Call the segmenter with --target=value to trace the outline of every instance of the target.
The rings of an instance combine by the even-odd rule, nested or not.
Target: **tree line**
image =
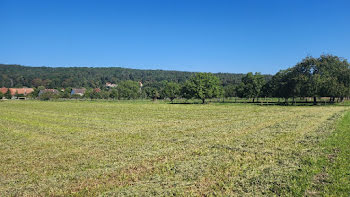
[[[128,80],[135,81],[141,81],[146,86],[156,87],[159,89],[162,84],[166,81],[178,83],[182,84],[192,76],[194,72],[173,71],[155,70],[145,70],[114,67],[93,67],[95,68],[87,67],[32,67],[17,65],[10,65],[0,64],[0,87],[16,88],[27,87],[36,87],[43,86],[47,88],[63,88],[74,87],[97,88],[103,88],[107,82],[119,84],[120,82]],[[222,85],[233,84],[239,84],[244,74],[220,73],[215,74],[222,82]],[[272,77],[270,75],[264,75],[267,79]]]
[[[200,99],[204,104],[207,99],[237,97],[250,99],[254,102],[263,97],[267,97],[284,98],[286,103],[291,97],[294,103],[296,98],[313,98],[313,101],[316,105],[318,97],[329,97],[329,101],[334,102],[336,97],[341,101],[345,98],[350,97],[350,66],[347,60],[333,55],[323,55],[317,58],[311,57],[307,57],[293,67],[285,70],[281,70],[271,77],[267,75],[263,75],[259,73],[248,73],[239,77],[236,75],[231,75],[231,79],[225,75],[225,80],[220,78],[220,74],[202,73],[191,73],[191,77],[186,75],[190,73],[184,72],[186,76],[183,80],[156,80],[152,83],[147,83],[141,87],[138,82],[130,79],[119,81],[117,88],[108,88],[104,86],[100,88],[91,87],[87,86],[87,90],[83,97],[93,99],[126,99],[149,98],[154,100],[159,99],[169,99],[172,101],[177,98],[192,99]],[[76,95],[70,95],[71,87],[67,87],[57,95],[44,94],[47,98],[58,97],[66,98],[81,97]],[[41,83],[36,89],[32,96],[37,98],[39,89],[44,89]],[[168,71],[172,73],[176,71]],[[30,69],[29,67],[24,67]]]

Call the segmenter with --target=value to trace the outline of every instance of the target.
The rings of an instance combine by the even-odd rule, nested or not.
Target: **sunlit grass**
[[[334,123],[344,112],[347,108],[339,106],[329,107],[303,107],[259,106],[238,104],[180,105],[146,101],[124,102],[67,101],[61,102],[20,101],[0,102],[0,195],[76,195],[81,196],[102,194],[109,195],[171,195],[175,194],[190,195],[268,195],[275,194],[296,195],[305,193],[307,188],[299,187],[295,176],[304,169],[307,158],[320,156],[318,144],[334,131]]]

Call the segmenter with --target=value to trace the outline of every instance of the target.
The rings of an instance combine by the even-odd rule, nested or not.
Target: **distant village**
[[[32,96],[33,97],[39,97],[46,94],[54,95],[58,95],[66,91],[66,89],[46,89],[39,89],[23,87],[24,88],[11,88],[4,87],[0,88],[0,93],[2,93],[2,98],[0,98],[1,99],[26,99],[32,95],[37,91],[36,95]],[[83,97],[85,94],[87,90],[86,88],[72,88],[69,92],[70,96],[75,97],[73,96]],[[108,89],[116,88],[117,84],[107,82],[104,86]],[[95,93],[100,93],[102,89],[98,88],[96,88],[91,91]],[[139,82],[140,86],[142,86],[142,82]]]

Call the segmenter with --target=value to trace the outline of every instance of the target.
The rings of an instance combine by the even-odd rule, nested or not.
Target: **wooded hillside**
[[[116,83],[127,80],[137,81],[141,81],[146,85],[157,86],[157,83],[164,81],[168,81],[180,83],[184,82],[194,74],[193,72],[174,71],[156,70],[145,70],[116,67],[100,67],[96,68],[86,67],[33,67],[17,65],[10,65],[0,64],[0,87],[33,87],[44,86],[47,88],[86,87],[95,88],[100,88],[104,86],[106,82]],[[221,79],[224,86],[230,84],[239,84],[244,74],[219,73],[214,74]],[[270,79],[271,75],[265,75],[266,79]]]

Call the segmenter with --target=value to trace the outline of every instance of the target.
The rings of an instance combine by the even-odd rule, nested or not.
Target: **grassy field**
[[[337,194],[347,196],[350,190],[349,157],[348,147],[350,132],[349,128],[350,116],[346,107],[340,106],[297,107],[285,106],[260,106],[244,104],[218,104],[196,105],[174,104],[143,102],[111,102],[75,101],[53,102],[27,101],[5,101],[0,103],[0,196],[24,196],[71,195],[76,196],[115,195],[119,196],[182,195],[211,195],[246,196],[273,195],[292,196]]]

